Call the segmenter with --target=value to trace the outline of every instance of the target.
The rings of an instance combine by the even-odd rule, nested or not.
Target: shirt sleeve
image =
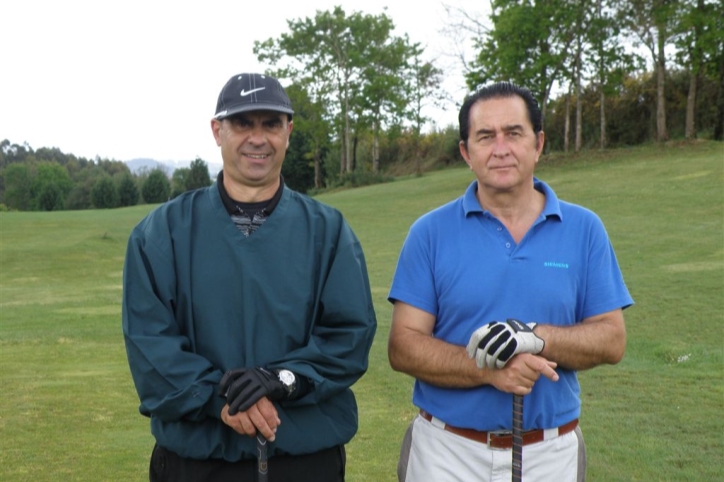
[[[625,309],[634,303],[624,281],[614,250],[604,226],[600,219],[596,216],[591,226],[590,245],[588,253],[588,269],[585,290],[582,291],[585,297],[583,301],[580,319],[584,319],[617,309]]]
[[[122,310],[122,325],[127,355],[133,380],[140,399],[140,412],[147,416],[153,415],[164,421],[191,420],[199,421],[209,417],[220,418],[220,413],[225,401],[215,393],[222,373],[206,359],[190,351],[190,340],[183,335],[174,315],[176,280],[170,242],[163,242],[170,237],[147,219],[131,235],[128,244],[124,268]]]
[[[433,261],[430,247],[431,237],[425,226],[423,217],[415,222],[411,227],[400,253],[388,298],[390,302],[400,301],[425,311],[435,316],[438,316],[438,298],[435,286],[435,278],[433,274]]]
[[[270,364],[270,368],[286,368],[313,381],[314,389],[300,399],[283,403],[297,406],[317,403],[349,388],[367,371],[368,357],[376,329],[376,320],[364,255],[359,242],[346,223],[342,227],[336,249],[331,252],[332,257],[319,300],[319,313],[314,321],[307,344],[291,351],[281,359]]]

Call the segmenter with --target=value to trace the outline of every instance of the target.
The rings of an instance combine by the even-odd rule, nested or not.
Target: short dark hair
[[[469,136],[470,122],[469,116],[471,108],[477,102],[497,98],[504,98],[516,96],[522,98],[526,105],[530,122],[536,135],[542,130],[542,115],[538,103],[530,91],[511,82],[498,82],[491,84],[478,87],[475,91],[467,95],[460,109],[459,116],[459,126],[460,140],[467,144],[467,140]]]

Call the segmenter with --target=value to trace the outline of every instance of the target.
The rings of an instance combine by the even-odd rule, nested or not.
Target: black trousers
[[[171,451],[156,445],[151,456],[149,475],[150,482],[257,482],[257,463],[256,459],[233,462],[215,459],[199,460],[182,457]],[[341,445],[315,453],[295,456],[285,455],[270,457],[268,461],[268,482],[344,482],[346,458],[345,447]]]

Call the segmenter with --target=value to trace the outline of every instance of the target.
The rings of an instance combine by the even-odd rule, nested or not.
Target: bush
[[[168,200],[170,195],[170,183],[165,173],[159,169],[154,169],[149,175],[142,187],[142,195],[145,202],[152,204],[164,202]]]
[[[51,183],[53,182],[42,185],[36,199],[38,209],[44,211],[55,211],[63,209],[63,195],[61,189],[57,183]]]
[[[118,191],[114,182],[110,177],[106,175],[96,182],[91,191],[91,199],[94,207],[98,209],[108,209],[117,207],[120,204]]]
[[[138,187],[133,177],[129,174],[124,174],[121,178],[118,185],[119,203],[121,207],[132,206],[137,204],[140,196]]]

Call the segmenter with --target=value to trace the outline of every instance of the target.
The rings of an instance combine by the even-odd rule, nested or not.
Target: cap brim
[[[244,112],[264,110],[269,111],[275,111],[290,114],[294,114],[294,112],[291,108],[277,104],[254,103],[247,105],[237,106],[231,109],[225,110],[215,114],[214,119],[220,120],[236,114]]]

